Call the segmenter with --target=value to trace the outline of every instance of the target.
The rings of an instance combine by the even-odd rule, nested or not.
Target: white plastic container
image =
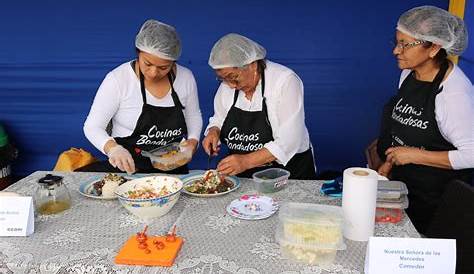
[[[252,175],[253,179],[257,186],[257,191],[263,193],[271,193],[276,192],[282,189],[287,185],[289,176],[290,176],[290,172],[284,169],[278,168],[270,168],[262,171],[256,172]]]
[[[184,142],[176,142],[165,146],[149,152],[145,156],[150,158],[153,167],[159,169],[163,171],[168,171],[182,166],[186,164],[191,160],[192,156],[192,147],[188,145]]]
[[[343,240],[342,228],[343,226],[343,213],[341,207],[306,203],[286,203],[281,206],[279,213],[279,222],[276,234],[276,240],[280,245],[282,255],[287,258],[310,264],[328,264],[332,263],[336,256],[337,250],[344,250],[346,247]]]

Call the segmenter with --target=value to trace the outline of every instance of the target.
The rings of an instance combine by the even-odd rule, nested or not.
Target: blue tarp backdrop
[[[204,125],[212,113],[213,96],[218,85],[213,72],[207,64],[208,56],[214,42],[226,33],[235,32],[249,37],[266,47],[268,59],[288,66],[297,72],[304,82],[306,121],[315,150],[316,160],[319,170],[334,169],[365,165],[364,149],[378,134],[380,112],[384,103],[396,90],[399,74],[390,43],[393,38],[396,21],[401,13],[415,6],[427,4],[448,8],[448,0],[402,1],[282,1],[277,0],[203,1],[83,1],[76,1],[11,1],[3,2],[0,11],[0,118],[11,138],[20,150],[20,159],[13,165],[17,175],[26,175],[36,170],[51,170],[60,152],[73,147],[81,147],[99,155],[83,135],[82,127],[97,89],[106,73],[121,63],[134,58],[134,38],[141,24],[150,17],[176,26],[182,40],[183,53],[179,63],[191,69],[197,80]],[[205,168],[208,162],[201,150],[191,164],[191,168]]]

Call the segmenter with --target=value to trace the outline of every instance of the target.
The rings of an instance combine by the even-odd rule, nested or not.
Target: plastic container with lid
[[[377,207],[376,209],[376,213],[375,220],[377,223],[397,223],[401,221],[403,216],[402,211],[402,209],[398,208],[381,208]]]
[[[334,206],[304,203],[286,203],[281,206],[279,213],[279,221],[275,238],[280,245],[283,256],[310,264],[330,264],[334,259],[338,250],[344,250],[346,247],[344,243],[342,231],[343,225],[343,213],[341,207]]]
[[[252,177],[257,186],[257,191],[263,193],[269,193],[276,192],[282,189],[287,185],[289,176],[290,176],[290,172],[284,169],[278,168],[270,168],[265,170],[254,173]]]
[[[385,208],[389,208],[404,209],[408,208],[409,204],[409,199],[408,201],[407,195],[403,195],[396,199],[382,199],[378,198],[376,202],[376,207]]]
[[[377,194],[377,198],[380,199],[399,199],[402,195],[406,195],[408,194],[408,190],[406,184],[400,181],[379,180],[378,183]]]
[[[192,146],[189,145],[188,146],[185,141],[182,142],[174,142],[167,145],[148,152],[144,151],[141,152],[143,156],[150,158],[153,167],[163,171],[168,171],[182,166],[188,163],[192,158]]]

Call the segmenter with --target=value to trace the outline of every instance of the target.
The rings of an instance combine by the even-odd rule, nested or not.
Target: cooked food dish
[[[152,163],[153,167],[165,171],[175,169],[182,166],[186,164],[191,160],[192,156],[192,150],[190,146],[187,146],[185,142],[180,143],[172,143],[166,146],[150,152],[146,156],[150,158]]]
[[[188,192],[200,194],[215,194],[225,192],[230,190],[235,186],[230,180],[226,180],[224,176],[218,174],[217,170],[209,170],[204,173],[203,178],[193,182],[185,187]]]
[[[122,184],[128,181],[129,180],[125,178],[116,174],[110,173],[106,175],[105,175],[103,179],[94,183],[93,185],[97,195],[102,196],[108,198],[113,197],[116,195],[114,193],[117,187]]]
[[[171,193],[168,189],[166,185],[157,191],[155,188],[146,186],[140,189],[137,189],[129,191],[126,194],[129,199],[145,199],[158,198],[164,196],[165,196]]]
[[[174,169],[184,165],[188,163],[190,159],[188,158],[181,158],[183,159],[179,159],[174,162],[168,163],[164,163],[156,161],[152,161],[152,163],[153,167],[158,169],[166,171]],[[160,156],[164,158],[164,159],[173,157],[178,153],[173,153],[166,156]]]
[[[292,239],[297,242],[303,244],[336,244],[341,241],[342,235],[340,227],[337,223],[331,224],[321,224],[301,223],[288,221],[284,224],[284,228],[285,238]]]

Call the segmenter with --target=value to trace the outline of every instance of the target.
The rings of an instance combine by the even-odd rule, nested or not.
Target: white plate
[[[117,199],[117,197],[116,196],[112,197],[104,197],[100,195],[99,196],[93,186],[95,182],[96,183],[104,178],[104,176],[97,176],[81,183],[79,187],[79,193],[84,196],[87,197],[97,199],[106,200],[110,200]],[[116,174],[123,177],[124,177],[128,180],[137,179],[135,178],[143,177],[139,175],[127,176],[123,176],[123,174]]]
[[[231,181],[234,185],[231,189],[227,191],[214,194],[201,194],[190,192],[186,190],[186,186],[192,184],[196,181],[202,179],[205,172],[206,171],[200,171],[185,175],[180,177],[180,178],[183,182],[183,188],[182,192],[188,195],[199,197],[207,198],[221,196],[231,192],[234,191],[240,187],[240,181],[237,177],[233,176],[226,176],[225,179]]]
[[[226,209],[228,213],[232,216],[240,219],[249,220],[258,220],[265,219],[273,215],[277,211],[279,207],[277,203],[270,197],[266,196],[252,195],[244,195],[238,199],[234,200],[228,205]]]

